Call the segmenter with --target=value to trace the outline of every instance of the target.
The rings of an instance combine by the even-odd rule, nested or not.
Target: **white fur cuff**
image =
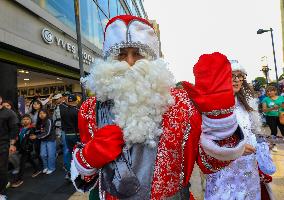
[[[84,176],[90,176],[94,175],[97,171],[97,169],[96,168],[90,169],[88,169],[82,166],[79,162],[76,157],[76,155],[79,150],[80,149],[75,149],[74,153],[73,154],[73,160],[72,162],[77,170],[78,170],[79,174],[83,175]]]
[[[222,140],[230,136],[234,133],[238,126],[237,121],[236,115],[234,114],[231,115],[225,118],[217,119],[211,119],[204,115],[202,115],[202,133],[207,135],[206,137],[211,139],[214,140]]]
[[[98,181],[94,182],[96,183],[91,184],[91,186],[84,188],[86,189],[80,188],[79,187],[76,183],[76,179],[80,179],[82,178],[80,174],[79,173],[79,172],[75,166],[74,161],[73,159],[71,162],[71,170],[70,168],[71,174],[71,179],[73,184],[77,191],[82,193],[89,192],[93,189],[95,188],[98,183]]]
[[[200,139],[200,143],[205,153],[212,157],[213,157],[219,160],[224,161],[234,160],[241,156],[243,154],[245,146],[246,141],[245,140],[241,140],[235,147],[221,147],[211,139],[209,139],[206,135],[202,133]]]

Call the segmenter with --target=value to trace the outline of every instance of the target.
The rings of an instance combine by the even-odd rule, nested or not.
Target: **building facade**
[[[76,30],[74,8],[74,0],[0,0],[0,85],[0,96],[8,100],[12,100],[16,103],[19,96],[30,98],[36,94],[40,94],[43,98],[51,93],[56,93],[65,91],[80,92],[79,78],[79,67],[76,36]],[[84,67],[85,71],[88,72],[90,65],[98,58],[102,57],[102,52],[103,34],[105,26],[110,18],[122,14],[130,14],[147,18],[146,13],[144,9],[142,0],[79,0],[81,24],[81,30],[83,51]]]

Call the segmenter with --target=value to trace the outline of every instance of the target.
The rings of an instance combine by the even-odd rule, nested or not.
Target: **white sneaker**
[[[48,169],[46,168],[44,169],[43,169],[42,173],[47,173]]]
[[[14,169],[12,172],[13,176],[14,175],[19,173],[19,169]]]
[[[0,193],[0,200],[7,200],[7,196],[5,195],[1,195]]]
[[[48,175],[54,172],[56,170],[47,170],[46,174]]]
[[[273,152],[278,152],[278,150],[276,146],[275,145],[272,149]]]

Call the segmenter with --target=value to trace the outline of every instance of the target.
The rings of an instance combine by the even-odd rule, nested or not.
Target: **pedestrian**
[[[40,140],[40,153],[41,159],[43,163],[43,168],[42,172],[46,174],[50,174],[54,172],[56,168],[56,137],[54,127],[52,123],[52,121],[49,117],[47,111],[43,109],[39,111],[39,115],[38,120],[36,126],[36,134],[29,137],[32,139],[36,139]]]
[[[90,98],[82,104],[78,115],[81,143],[74,150],[71,169],[73,182],[79,191],[89,191],[98,181],[98,188],[101,199],[192,199],[192,195],[188,189],[189,180],[196,160],[201,168],[214,171],[228,164],[242,153],[243,141],[236,137],[240,133],[231,107],[235,105],[231,82],[230,64],[226,57],[219,53],[215,53],[201,56],[194,70],[197,74],[206,71],[206,76],[196,76],[196,87],[191,85],[193,90],[202,92],[196,96],[195,103],[199,107],[208,126],[201,137],[207,144],[203,143],[206,150],[214,157],[208,157],[203,150],[198,151],[202,119],[200,113],[189,98],[189,93],[183,89],[176,89],[172,73],[168,70],[166,61],[159,59],[159,43],[158,38],[151,24],[146,20],[138,17],[127,15],[122,15],[111,19],[106,26],[103,52],[106,60],[97,61],[91,70],[89,76],[83,80],[84,85],[96,96]],[[222,139],[234,137],[234,143],[230,144],[230,148],[217,144],[210,139],[222,135]],[[221,161],[215,158],[214,149],[222,150],[218,156],[227,161]],[[215,109],[218,110],[225,109],[225,112],[211,112]],[[215,103],[211,104],[213,97],[218,98]],[[219,125],[220,120],[227,126]],[[221,90],[224,96],[218,96]],[[213,126],[216,132],[210,132]],[[206,80],[213,81],[209,85]],[[226,140],[222,140],[223,144],[227,144]],[[216,73],[217,77],[209,76]],[[184,83],[187,87],[191,84]],[[210,86],[214,85],[214,89]]]
[[[17,150],[15,151],[17,152],[11,153],[9,155],[9,162],[12,164],[13,168],[12,175],[19,173],[20,165],[20,156],[18,150],[19,150],[18,145],[18,139],[16,136],[16,141],[15,145]],[[21,125],[20,123],[21,121],[21,116],[17,110],[15,108],[12,102],[8,100],[3,100],[2,102],[2,106],[8,109],[12,110],[16,113],[18,120],[19,123],[17,124],[18,126],[19,129]]]
[[[35,94],[35,95],[31,101],[30,104],[31,107],[35,101],[40,101],[40,102],[42,106],[46,106],[52,99],[52,98],[54,95],[52,92],[46,99],[42,100],[41,101],[40,94]]]
[[[20,124],[21,120],[21,115],[15,107],[12,101],[7,100],[3,100],[2,102],[2,106],[8,108],[6,109],[10,109],[13,110],[16,114],[18,118],[19,122],[18,124],[20,128],[21,122]]]
[[[63,135],[66,138],[62,137],[63,142],[66,142],[67,146],[66,154],[66,168],[67,172],[65,178],[65,179],[70,180],[71,180],[70,171],[72,155],[72,152],[74,147],[80,140],[79,136],[78,123],[78,113],[79,109],[77,107],[77,97],[73,94],[69,94],[66,102],[59,105],[61,120],[61,124]]]
[[[235,60],[231,62],[232,70],[232,82],[235,98],[236,96],[236,106],[234,111],[237,117],[238,123],[244,135],[246,143],[244,155],[234,161],[227,167],[215,173],[207,175],[206,181],[205,200],[234,199],[261,200],[260,180],[256,156],[255,153],[257,144],[255,134],[259,132],[261,124],[260,117],[258,115],[256,99],[254,97],[254,91],[249,86],[246,80],[246,70]]]
[[[18,136],[19,140],[19,151],[21,155],[20,164],[20,170],[18,174],[16,176],[14,182],[10,186],[14,188],[18,187],[23,184],[23,177],[26,169],[25,168],[27,162],[29,162],[34,170],[32,176],[34,178],[38,176],[41,172],[39,165],[36,160],[36,159],[35,155],[32,155],[32,154],[34,150],[34,140],[30,139],[30,135],[35,135],[35,128],[32,124],[32,120],[29,114],[24,114],[21,121],[23,126],[20,131]]]
[[[31,105],[31,108],[27,114],[31,114],[30,115],[32,119],[32,125],[36,126],[34,125],[36,125],[39,113],[39,112],[43,107],[42,103],[40,102],[42,101],[36,100],[35,99]]]
[[[282,96],[278,96],[277,94],[277,90],[275,86],[268,86],[266,89],[267,97],[265,97],[262,101],[262,106],[266,116],[266,122],[270,129],[272,137],[276,137],[277,135],[277,129],[278,127],[281,133],[283,137],[284,135],[284,125],[280,123],[279,117],[280,113],[280,112],[284,112],[284,97]],[[273,146],[272,151],[278,151],[275,143]]]
[[[62,147],[63,157],[64,168],[67,172],[68,165],[70,165],[69,160],[70,155],[68,149],[65,137],[65,133],[62,129],[61,115],[60,112],[60,105],[63,104],[67,106],[65,102],[65,98],[62,94],[58,94],[53,97],[53,101],[54,99],[56,105],[54,110],[52,120],[53,118],[53,124],[54,124],[57,137],[61,139],[60,140],[59,142]],[[69,176],[68,177],[69,179]]]
[[[17,127],[18,122],[17,115],[13,111],[6,108],[2,106],[2,97],[0,97],[0,199],[3,200],[7,199],[7,194],[6,187],[8,183],[8,161],[9,153],[14,153],[16,152],[16,148],[15,146],[16,142],[16,138],[18,131],[18,125]]]

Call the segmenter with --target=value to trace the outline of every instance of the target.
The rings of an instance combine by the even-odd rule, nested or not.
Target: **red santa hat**
[[[151,57],[155,59],[159,57],[159,41],[154,29],[150,23],[146,20],[142,18],[134,16],[128,15],[122,15],[114,17],[110,20],[106,26],[105,31],[103,48],[103,52],[105,59],[111,55],[118,55],[121,48],[133,47],[137,48]]]

